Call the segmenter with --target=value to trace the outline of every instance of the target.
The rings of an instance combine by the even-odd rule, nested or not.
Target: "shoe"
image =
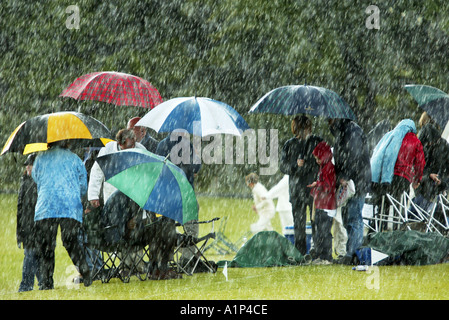
[[[330,265],[333,263],[327,260],[318,258],[319,259],[316,259],[312,261],[312,265]]]
[[[344,257],[334,260],[334,264],[349,265],[354,265],[352,260],[354,259],[350,256],[344,256]]]
[[[91,277],[91,273],[89,272],[88,272],[82,277],[83,281],[84,287],[89,287],[92,283],[93,282]]]
[[[78,284],[83,283],[84,280],[83,279],[82,275],[78,274],[80,275],[75,276],[72,280],[72,281],[74,284]]]
[[[178,279],[182,279],[182,275],[173,270],[169,270],[163,271],[157,270],[152,273],[148,275],[148,279],[151,280],[167,280]]]
[[[311,265],[313,260],[312,256],[310,254],[306,254],[304,257],[304,262],[301,264],[306,265]]]

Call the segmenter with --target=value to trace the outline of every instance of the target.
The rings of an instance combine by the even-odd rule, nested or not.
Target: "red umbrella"
[[[120,106],[138,106],[151,109],[163,102],[161,96],[157,89],[147,81],[139,77],[133,75],[117,72],[94,72],[82,76],[78,78],[63,91],[60,95],[62,97],[70,97],[79,100],[92,100],[110,103]]]

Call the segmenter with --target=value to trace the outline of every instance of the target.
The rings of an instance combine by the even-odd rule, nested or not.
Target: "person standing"
[[[346,246],[346,255],[334,262],[336,263],[350,265],[357,250],[363,243],[363,234],[364,226],[362,212],[366,195],[370,188],[371,182],[371,176],[370,155],[367,142],[366,137],[361,127],[354,122],[348,119],[329,119],[328,122],[331,133],[335,138],[333,151],[335,163],[335,170],[337,178],[337,189],[339,185],[347,185],[349,180],[353,180],[355,187],[355,193],[342,208],[342,216],[343,224],[347,232],[348,239]]]
[[[336,194],[336,181],[335,168],[332,162],[332,151],[329,145],[323,141],[314,149],[313,154],[320,169],[316,181],[309,185],[314,201],[315,213],[312,222],[312,226],[315,232],[314,233],[315,254],[313,264],[320,265],[327,265],[332,264],[332,236],[331,231],[333,219],[332,217],[336,211],[337,207]]]
[[[78,240],[78,236],[82,225],[83,212],[82,197],[87,191],[87,173],[84,165],[80,158],[69,150],[67,141],[52,143],[47,151],[39,153],[35,160],[32,172],[32,176],[37,185],[38,195],[35,212],[36,232],[36,239],[40,264],[41,281],[39,285],[39,290],[48,290],[54,288],[53,276],[55,264],[55,251],[58,228],[60,226],[62,242],[75,266],[77,266],[84,280],[84,286],[90,286],[92,282],[90,270],[87,263],[84,249]]]
[[[373,187],[377,194],[389,194],[395,199],[400,201],[404,192],[409,193],[411,184],[415,190],[420,183],[423,175],[423,171],[426,163],[422,144],[416,134],[416,130],[415,123],[409,119],[404,119],[391,131],[386,134],[379,142],[374,150],[371,160],[372,176]],[[381,224],[386,228],[386,223]]]
[[[185,130],[179,129],[175,130],[159,142],[155,154],[165,157],[181,169],[185,174],[192,187],[194,188],[194,181],[202,166],[200,157],[197,154],[190,140],[190,136]]]
[[[156,154],[168,159],[183,171],[192,187],[195,191],[194,181],[202,166],[200,157],[194,148],[190,140],[190,135],[184,129],[176,129],[168,135],[159,142],[155,152]],[[193,254],[196,250],[194,246],[181,249],[181,264],[183,265],[192,258]],[[197,238],[199,234],[199,227],[198,223],[192,223],[186,225],[184,229],[186,234]],[[197,273],[201,268],[196,268]]]
[[[307,207],[312,213],[313,199],[310,195],[310,190],[307,186],[315,181],[318,171],[315,160],[312,153],[315,148],[322,140],[320,137],[312,134],[312,122],[307,116],[303,115],[294,117],[291,123],[291,130],[294,136],[285,143],[281,152],[280,171],[289,176],[289,192],[293,215],[295,247],[304,255],[307,253],[306,240]]]
[[[127,124],[127,129],[131,129],[134,131],[136,138],[136,142],[140,143],[141,144],[149,151],[155,154],[158,144],[159,141],[152,137],[147,131],[146,127],[140,126],[136,126],[136,123],[142,118],[140,117],[135,117],[131,119],[130,119]]]
[[[37,187],[31,176],[32,169],[36,154],[30,154],[27,158],[24,164],[26,168],[25,172],[22,177],[18,195],[17,210],[17,224],[16,235],[18,246],[19,248],[23,247],[24,251],[24,257],[22,271],[22,280],[19,287],[19,292],[32,291],[34,286],[35,275],[40,283],[39,263],[35,240],[35,224],[34,220],[35,212],[35,208],[37,200]]]
[[[292,206],[289,200],[289,175],[284,175],[282,179],[274,186],[268,191],[268,196],[271,200],[277,198],[276,211],[278,212],[283,232],[287,226],[293,226]]]

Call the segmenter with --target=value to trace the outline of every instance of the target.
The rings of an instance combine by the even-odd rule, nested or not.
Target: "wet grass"
[[[426,266],[400,266],[376,267],[367,272],[352,271],[351,267],[335,265],[329,266],[309,266],[258,268],[228,268],[228,281],[220,268],[216,274],[197,274],[177,280],[161,281],[141,281],[134,277],[127,284],[115,279],[105,285],[97,281],[87,289],[81,285],[75,285],[70,281],[76,272],[59,238],[56,252],[55,289],[50,291],[39,291],[36,286],[34,291],[20,294],[17,291],[21,278],[21,269],[23,257],[23,250],[17,248],[15,237],[16,196],[0,194],[0,203],[1,207],[0,222],[2,229],[0,236],[0,300],[7,300],[57,300],[191,300],[317,300],[352,300],[356,299],[369,300],[434,300],[449,299],[449,264]],[[219,199],[200,197],[200,220],[206,220],[213,217],[228,215],[229,219],[226,229],[226,234],[232,241],[236,241],[256,218],[252,211],[250,199]],[[210,260],[231,260],[233,256],[209,255]],[[277,216],[274,222],[275,231],[281,232]],[[210,227],[202,226],[200,230],[201,235],[208,232]]]

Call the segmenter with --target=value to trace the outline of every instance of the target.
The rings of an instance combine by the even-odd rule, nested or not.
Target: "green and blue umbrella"
[[[354,113],[346,102],[336,93],[332,90],[320,87],[307,85],[290,85],[277,88],[267,93],[252,106],[249,113],[267,113],[287,115],[308,114],[314,116],[318,116],[330,118],[339,118],[356,120]]]
[[[97,158],[97,161],[105,176],[105,181],[114,186],[133,200],[143,209],[162,215],[183,224],[189,221],[198,219],[198,205],[195,193],[191,185],[182,170],[168,160],[162,157],[145,150],[139,149],[128,149],[114,153],[105,155]]]
[[[428,114],[443,130],[449,122],[449,95],[443,91],[437,88],[431,86],[423,85],[406,85],[405,88],[412,96],[418,104],[419,107],[428,113]]]

